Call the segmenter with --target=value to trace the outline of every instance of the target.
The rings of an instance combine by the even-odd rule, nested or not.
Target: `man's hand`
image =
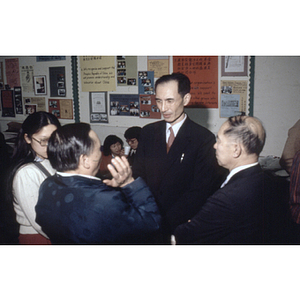
[[[114,187],[123,187],[128,184],[134,181],[134,179],[132,176],[132,171],[130,166],[125,156],[121,156],[123,157],[117,157],[113,158],[111,162],[112,162],[113,166],[109,163],[108,168],[113,178],[110,180],[108,179],[102,181],[107,185]]]

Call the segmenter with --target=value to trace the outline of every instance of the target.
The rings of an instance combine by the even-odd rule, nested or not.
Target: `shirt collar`
[[[223,188],[234,175],[239,172],[245,169],[249,168],[258,164],[258,162],[256,162],[254,163],[245,165],[237,167],[232,170],[231,171],[228,175],[226,179],[223,183],[220,188]]]
[[[174,134],[175,138],[178,132],[185,120],[186,120],[187,116],[188,115],[184,114],[184,119],[181,121],[173,125],[169,124],[171,123],[166,123],[166,133],[168,133],[170,127],[172,127]]]
[[[79,176],[91,179],[101,180],[100,178],[88,175],[68,173],[62,172],[55,172],[59,175],[63,177],[66,177]]]

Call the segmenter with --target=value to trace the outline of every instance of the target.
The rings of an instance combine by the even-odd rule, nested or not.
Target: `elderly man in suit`
[[[162,216],[162,239],[154,241],[156,243],[171,244],[171,235],[175,227],[193,217],[202,206],[208,197],[219,187],[218,180],[220,170],[215,157],[213,146],[215,142],[215,136],[207,129],[190,120],[183,110],[188,104],[191,98],[190,89],[190,80],[186,75],[179,73],[174,73],[169,75],[164,75],[155,82],[156,102],[160,110],[164,120],[144,126],[140,134],[139,145],[133,166],[133,175],[136,179],[139,175],[144,179],[154,195]]]
[[[284,215],[284,210],[276,198],[276,190],[273,182],[270,177],[264,174],[258,162],[258,157],[264,146],[266,134],[261,122],[257,118],[246,116],[236,116],[228,119],[220,128],[215,146],[218,163],[230,172],[220,189],[207,199],[206,203],[192,219],[176,228],[175,234],[176,244],[251,244],[274,243],[279,242],[283,227]]]

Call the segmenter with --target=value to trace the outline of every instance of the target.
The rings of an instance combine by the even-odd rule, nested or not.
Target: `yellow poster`
[[[81,78],[82,90],[83,92],[102,91],[116,91],[115,70],[115,60],[114,56],[80,56],[80,62]]]
[[[240,80],[221,80],[221,93],[220,100],[221,98],[220,113],[220,117],[226,118],[232,116],[239,115],[242,113],[248,114],[247,104],[248,100],[248,82]]]
[[[154,71],[154,77],[157,78],[161,77],[161,76],[169,74],[169,58],[167,57],[161,57],[149,56],[147,62],[147,67],[148,71]]]

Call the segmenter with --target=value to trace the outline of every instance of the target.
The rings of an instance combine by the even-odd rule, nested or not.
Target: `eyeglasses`
[[[48,140],[50,139],[46,139],[40,140],[40,141],[36,139],[33,137],[32,138],[32,139],[39,143],[42,147],[49,145],[48,144]]]
[[[129,144],[133,143],[132,144],[136,142],[138,140],[135,138],[131,139],[125,141]]]

